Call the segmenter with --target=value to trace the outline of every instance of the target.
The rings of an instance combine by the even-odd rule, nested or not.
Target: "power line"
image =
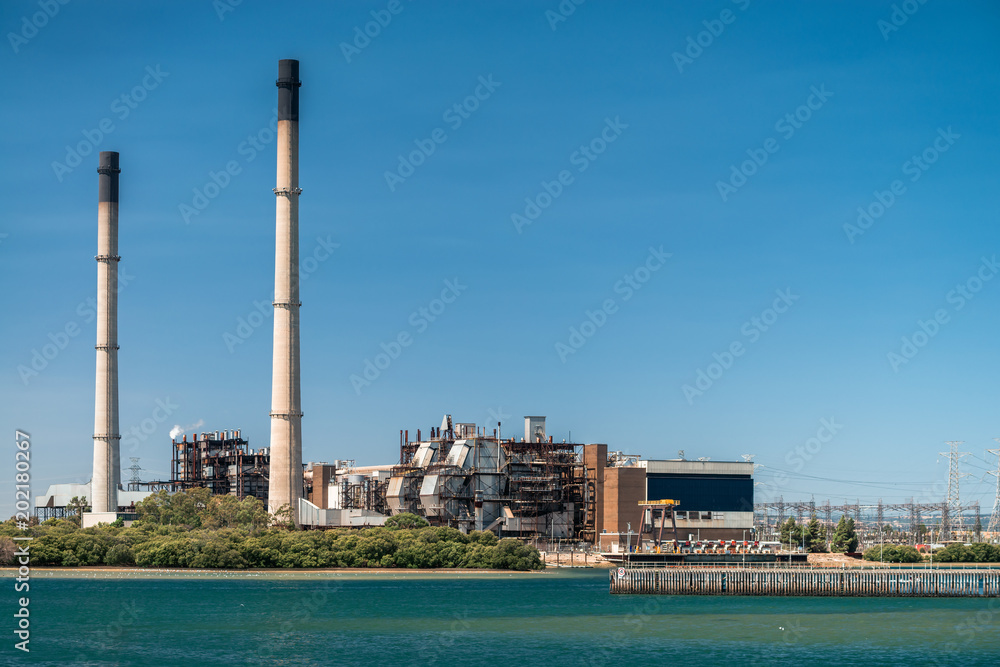
[[[846,483],[870,483],[872,484],[877,483],[895,485],[914,485],[918,486],[936,483],[933,481],[926,481],[888,482],[890,481],[875,482],[864,480],[850,480],[818,476],[795,472],[761,464],[757,464],[759,467],[783,473],[790,476],[808,479]]]

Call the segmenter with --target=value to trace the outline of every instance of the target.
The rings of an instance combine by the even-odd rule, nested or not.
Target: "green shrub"
[[[135,565],[135,558],[134,554],[129,546],[125,544],[117,544],[109,549],[105,555],[104,562],[108,565]]]
[[[933,559],[939,562],[968,562],[991,563],[1000,562],[1000,546],[983,543],[975,543],[968,547],[962,544],[956,543],[934,552]]]
[[[417,515],[410,513],[403,513],[389,517],[385,522],[385,527],[391,529],[408,529],[424,527],[430,525],[425,519]]]
[[[883,561],[889,563],[909,563],[920,562],[922,558],[920,554],[914,547],[902,545],[886,544],[888,545],[871,547],[864,552],[863,559],[870,561]]]

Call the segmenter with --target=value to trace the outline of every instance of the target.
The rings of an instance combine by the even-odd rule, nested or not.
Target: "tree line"
[[[499,539],[490,531],[464,533],[452,528],[430,526],[423,518],[408,513],[390,517],[384,527],[311,531],[294,530],[286,518],[270,516],[261,501],[253,497],[213,496],[204,488],[170,494],[161,491],[136,504],[138,519],[129,527],[104,524],[82,530],[79,524],[82,509],[70,519],[51,519],[28,528],[33,565],[77,566],[94,565],[234,569],[257,568],[479,568],[533,571],[544,567],[538,550],[515,539]],[[0,524],[0,563],[13,563],[13,537],[26,535],[12,520]]]
[[[957,542],[937,551],[932,555],[922,553],[912,546],[893,544],[886,544],[870,547],[863,552],[863,558],[868,561],[875,561],[889,563],[914,563],[932,560],[943,563],[960,562],[1000,563],[1000,546],[983,543],[975,543],[969,546]],[[807,524],[797,525],[794,519],[790,518],[781,524],[781,542],[790,546],[804,546],[809,553],[822,553],[827,551],[825,531],[814,515]],[[829,547],[830,551],[844,553],[856,553],[860,543],[853,518],[842,516],[835,529]],[[886,533],[891,535],[892,530],[887,528]]]
[[[780,524],[780,537],[782,544],[786,544],[790,547],[798,546],[803,547],[810,553],[825,553],[829,551],[844,553],[856,552],[859,542],[853,518],[842,516],[836,527],[828,548],[825,529],[820,523],[816,516],[812,516],[807,524],[798,525],[793,517]]]

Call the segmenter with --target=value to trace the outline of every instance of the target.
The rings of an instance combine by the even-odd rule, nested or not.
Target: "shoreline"
[[[283,577],[317,577],[373,575],[377,576],[396,575],[447,576],[481,576],[514,575],[527,576],[545,574],[546,570],[526,571],[464,568],[417,569],[395,568],[257,568],[235,569],[175,568],[153,568],[110,566],[92,566],[58,567],[46,566],[31,568],[31,575],[42,578],[119,578],[126,576],[147,577],[161,576],[166,578],[191,576],[200,578],[214,576],[231,578],[237,576],[261,576],[274,578]],[[0,567],[0,571],[6,574],[17,574],[17,567]],[[565,568],[550,568],[550,572]]]

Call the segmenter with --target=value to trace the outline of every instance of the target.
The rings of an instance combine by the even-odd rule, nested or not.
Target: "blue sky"
[[[269,129],[276,102],[277,59],[301,60],[301,252],[311,261],[302,288],[304,459],[396,462],[400,429],[429,429],[446,411],[460,421],[504,424],[504,433],[520,433],[523,414],[547,414],[550,434],[655,458],[756,455],[760,493],[816,501],[940,500],[946,440],[965,440],[964,498],[990,505],[997,424],[1000,281],[997,273],[998,77],[1000,10],[992,3],[778,3],[746,2],[573,4],[555,2],[459,3],[405,2],[277,4],[205,2],[68,3],[46,18],[38,2],[3,2],[3,175],[8,204],[0,221],[2,327],[2,428],[31,432],[34,493],[57,481],[87,481],[92,463],[95,328],[86,300],[95,296],[97,150],[121,152],[120,252],[126,279],[119,315],[122,460],[139,456],[144,479],[168,477],[170,428],[204,422],[200,430],[241,428],[254,447],[267,446],[272,332],[266,311],[273,289],[275,148]],[[394,359],[378,355],[401,335],[411,342]],[[170,415],[155,423],[157,400],[170,405]]]

